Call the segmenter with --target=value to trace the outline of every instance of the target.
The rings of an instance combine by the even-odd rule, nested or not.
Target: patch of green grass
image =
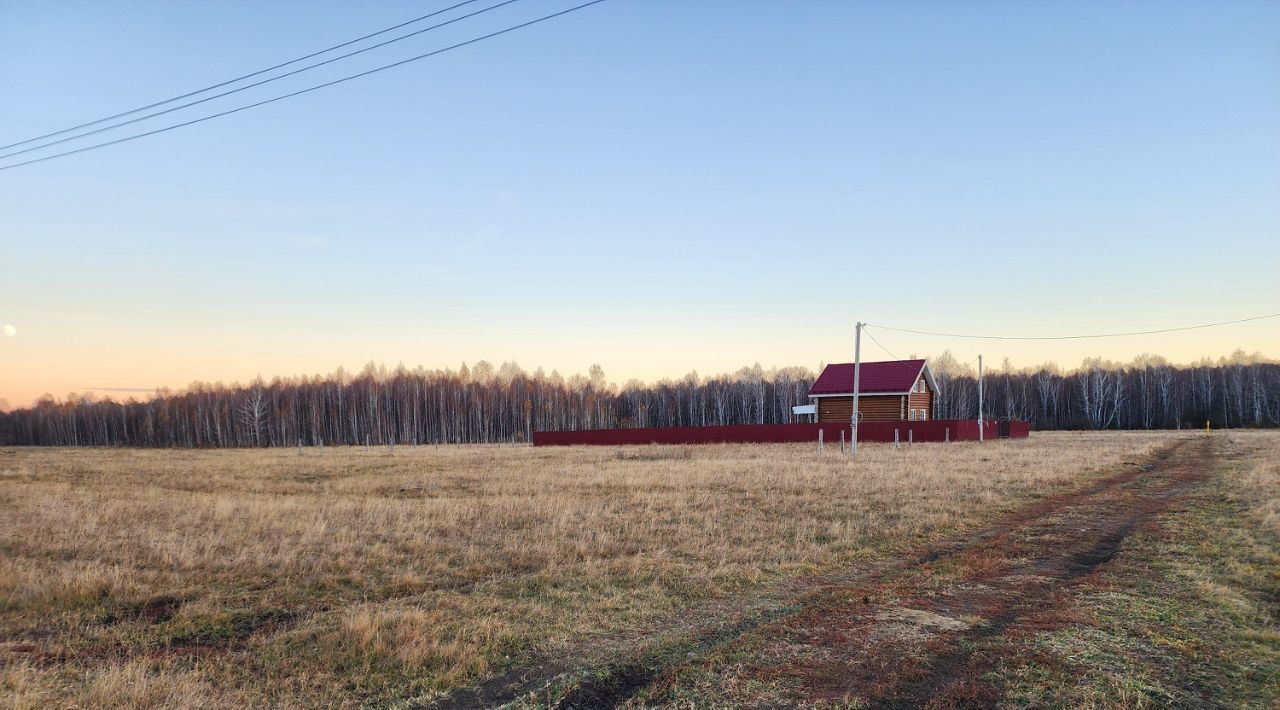
[[[297,613],[282,609],[226,610],[210,616],[178,617],[165,624],[164,644],[171,646],[221,646],[245,639],[268,625],[277,626],[292,623],[297,617]]]

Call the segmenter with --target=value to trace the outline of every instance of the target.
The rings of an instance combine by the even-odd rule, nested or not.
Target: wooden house
[[[925,359],[861,362],[859,380],[859,410],[862,415],[861,421],[888,421],[897,420],[922,421],[934,419],[934,408],[938,387]],[[828,364],[811,388],[808,396],[816,406],[817,422],[851,422],[854,373],[854,363]]]

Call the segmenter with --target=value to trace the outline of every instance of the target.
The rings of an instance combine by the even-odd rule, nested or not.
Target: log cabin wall
[[[908,396],[907,407],[908,410],[922,410],[927,413],[924,418],[930,420],[934,418],[933,405],[933,392],[926,392],[924,393],[913,393]],[[904,418],[910,418],[909,415]]]
[[[859,399],[859,409],[863,416],[862,421],[892,421],[902,419],[905,397],[901,395],[862,395]],[[850,422],[852,411],[852,397],[818,397],[818,422]]]

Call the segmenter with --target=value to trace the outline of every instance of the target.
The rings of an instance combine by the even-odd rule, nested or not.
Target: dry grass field
[[[865,446],[853,467],[829,445],[825,454],[799,445],[548,449],[504,446],[399,447],[388,449],[220,450],[0,449],[0,691],[5,707],[415,706],[432,704],[447,693],[511,669],[541,662],[555,670],[607,653],[655,642],[667,630],[751,607],[753,600],[790,595],[814,578],[857,575],[897,560],[904,552],[976,529],[1037,500],[1081,488],[1191,434],[1059,434],[977,444]],[[1276,470],[1250,469],[1269,506],[1258,519],[1277,525]]]

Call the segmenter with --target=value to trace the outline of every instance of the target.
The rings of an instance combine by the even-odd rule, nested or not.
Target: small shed
[[[808,422],[813,421],[817,422],[817,408],[816,404],[810,404],[806,405],[798,405],[792,407],[793,419],[797,419]]]

